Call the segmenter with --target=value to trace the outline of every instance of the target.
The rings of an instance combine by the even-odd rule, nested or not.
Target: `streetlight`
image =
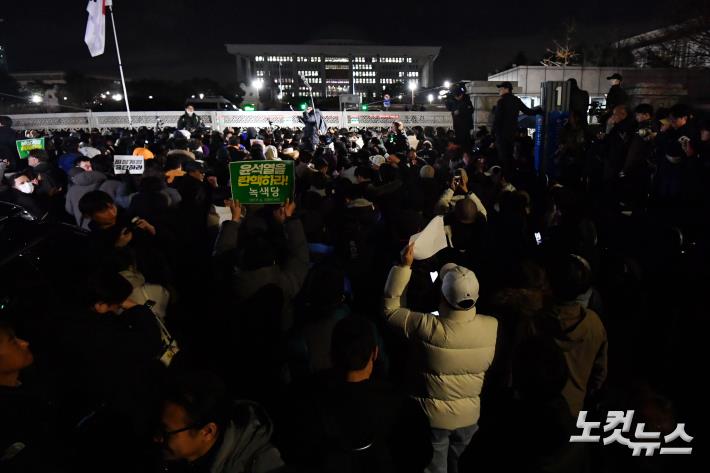
[[[33,103],[38,104],[43,102],[43,97],[38,94],[34,94],[30,97],[30,101]]]
[[[447,89],[450,88],[451,84],[450,81],[446,80],[448,81],[444,81],[443,86],[443,87]]]
[[[199,93],[199,95],[198,95],[200,99],[200,100],[204,99],[205,95],[204,93]]]
[[[154,98],[153,95],[149,95],[148,98],[150,100],[152,100]]]
[[[257,101],[259,98],[259,90],[262,88],[263,84],[263,79],[259,78],[258,79],[254,79],[252,82],[252,86],[256,91],[256,95]]]
[[[118,93],[114,94],[110,97],[115,101],[121,101],[123,98],[122,94]]]
[[[428,94],[427,98],[429,103],[431,104],[433,102],[434,98],[433,94]]]
[[[100,93],[101,98],[104,99],[106,98],[106,94],[102,93],[101,95]]]
[[[409,82],[408,88],[410,89],[411,93],[411,101],[412,107],[414,104],[414,95],[416,88],[417,90],[417,85],[416,81],[412,80]]]

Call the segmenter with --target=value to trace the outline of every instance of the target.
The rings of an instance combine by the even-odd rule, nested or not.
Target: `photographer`
[[[469,97],[466,92],[464,83],[454,84],[447,95],[446,102],[446,107],[452,114],[453,124],[456,142],[465,151],[470,151],[472,147],[471,132],[473,128],[473,106]]]
[[[475,203],[478,213],[487,219],[487,212],[482,202],[476,194],[469,190],[468,185],[468,173],[463,169],[458,169],[451,180],[449,187],[442,194],[435,208],[436,215],[445,215],[454,210],[456,203],[465,198],[471,199]]]

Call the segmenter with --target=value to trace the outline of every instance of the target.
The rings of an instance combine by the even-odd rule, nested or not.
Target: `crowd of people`
[[[50,250],[65,265],[51,273],[32,273],[3,256],[3,287],[0,317],[0,471],[181,471],[218,473],[315,472],[450,472],[495,469],[540,472],[682,471],[683,456],[632,457],[627,445],[571,443],[580,410],[603,424],[609,410],[636,410],[635,421],[666,436],[682,421],[694,436],[701,405],[695,383],[700,352],[709,243],[710,125],[684,104],[660,111],[645,103],[630,109],[627,98],[614,106],[606,123],[594,129],[583,112],[573,109],[559,135],[559,147],[542,175],[535,167],[533,140],[525,129],[510,129],[520,111],[532,114],[504,83],[492,135],[485,126],[472,133],[454,117],[455,129],[393,125],[388,129],[323,129],[314,110],[303,115],[307,130],[277,128],[208,130],[189,107],[178,128],[63,131],[13,130],[10,118],[0,116],[0,200],[21,207],[30,217],[22,223],[50,233],[72,225],[75,237]],[[229,163],[247,160],[294,160],[295,196],[281,205],[246,205],[231,199]],[[410,238],[442,215],[448,246],[427,259],[417,259]],[[113,155],[142,156],[146,164],[142,175],[114,174]],[[45,147],[20,160],[14,148],[16,139],[44,136]],[[452,110],[465,116],[471,102],[460,93]],[[0,220],[6,234],[12,219]]]

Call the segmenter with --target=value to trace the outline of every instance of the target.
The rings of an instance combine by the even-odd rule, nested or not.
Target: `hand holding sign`
[[[437,216],[432,219],[422,232],[415,234],[410,237],[410,244],[416,243],[416,248],[413,252],[413,259],[419,260],[428,259],[442,249],[448,247],[444,227],[443,217]]]
[[[406,267],[411,267],[413,263],[414,259],[414,249],[415,243],[411,242],[403,249],[401,253],[401,257],[402,265]]]

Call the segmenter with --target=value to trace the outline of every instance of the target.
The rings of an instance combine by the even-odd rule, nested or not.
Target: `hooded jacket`
[[[599,389],[607,378],[607,356],[608,344],[606,330],[600,318],[594,311],[587,309],[576,303],[569,303],[555,306],[544,315],[540,316],[535,324],[534,328],[552,336],[563,351],[569,370],[569,378],[563,390],[563,394],[569,405],[572,415],[576,416],[583,407],[584,401],[588,391],[593,391]]]
[[[384,302],[385,321],[412,342],[414,351],[415,375],[409,392],[419,404],[429,419],[432,428],[451,430],[476,424],[480,415],[480,395],[485,375],[494,358],[498,323],[495,318],[476,313],[475,307],[465,311],[455,309],[445,303],[440,304],[439,316],[411,311],[405,307],[404,295],[412,273],[410,267],[394,266],[391,270],[385,287]]]
[[[66,196],[65,209],[68,213],[74,217],[78,226],[88,228],[88,222],[83,217],[79,209],[79,201],[85,194],[93,190],[97,190],[106,179],[105,175],[96,171],[85,171],[76,173],[71,179],[73,184],[69,189]]]
[[[258,404],[248,401],[235,401],[233,418],[226,427],[223,435],[222,442],[210,468],[210,473],[267,473],[279,471],[284,465],[280,453],[270,442],[273,429],[273,425],[266,411]]]
[[[287,256],[284,262],[251,270],[236,269],[232,279],[233,293],[239,302],[247,300],[263,287],[272,284],[281,289],[285,298],[281,324],[283,331],[288,330],[292,325],[291,301],[301,289],[309,269],[309,252],[303,226],[300,220],[293,219],[286,222],[284,226],[287,239]],[[240,222],[224,221],[221,227],[215,245],[213,256],[223,256],[230,253],[234,253],[238,246],[238,239],[240,227]]]

